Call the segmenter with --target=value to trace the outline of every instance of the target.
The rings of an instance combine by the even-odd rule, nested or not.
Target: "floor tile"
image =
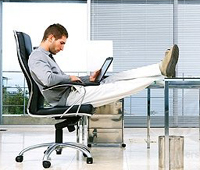
[[[159,170],[158,165],[159,158],[158,153],[158,138],[164,134],[164,128],[151,128],[151,145],[150,149],[147,149],[146,138],[146,128],[124,128],[124,143],[127,143],[125,148],[120,147],[120,145],[104,145],[92,146],[90,150],[94,160],[93,164],[87,164],[86,159],[81,153],[73,149],[65,148],[63,150],[62,155],[51,154],[51,166],[48,170],[134,170]],[[7,131],[0,131],[0,170],[43,170],[42,162],[43,154],[46,148],[41,148],[30,151],[24,154],[24,161],[20,163],[15,162],[15,158],[23,148],[35,144],[49,142],[54,142],[54,128],[50,126],[44,127],[31,126],[11,127],[6,127]],[[196,170],[200,169],[200,152],[199,129],[195,128],[172,128],[170,131],[170,135],[184,136],[184,170]],[[75,132],[71,133],[64,131],[64,141],[76,141],[76,137]]]

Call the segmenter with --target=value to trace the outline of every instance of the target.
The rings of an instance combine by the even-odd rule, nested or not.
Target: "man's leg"
[[[153,65],[149,65],[147,66],[141,67],[134,69],[129,70],[117,73],[110,76],[103,80],[102,83],[106,83],[118,81],[125,80],[129,80],[139,78],[149,77],[160,76],[162,75],[160,70],[159,68],[159,64],[151,64]]]
[[[110,103],[122,98],[129,96],[138,92],[144,89],[149,86],[152,82],[161,78],[162,76],[160,75],[168,76],[172,76],[175,74],[175,70],[176,64],[178,60],[179,51],[177,45],[175,45],[167,52],[165,57],[161,63],[135,69],[126,71],[119,73],[116,74],[107,78],[98,86],[89,86],[85,87],[86,91],[85,97],[84,98],[83,103],[87,104],[91,104],[95,107]],[[74,91],[70,93],[66,102],[67,105],[71,105],[71,104],[82,96],[83,96],[84,91],[81,87],[78,92]]]
[[[158,64],[155,64],[138,68],[121,72],[108,77],[102,82],[111,82],[121,80],[126,80],[138,78],[147,77],[157,76],[161,75],[169,77],[174,77],[175,75],[175,70],[179,55],[179,49],[177,45],[175,44],[169,49],[165,52],[165,56],[161,62],[160,61],[159,66],[158,68]]]
[[[86,91],[85,98],[84,96],[83,104],[91,104],[95,107],[101,106],[115,101],[125,97],[129,96],[138,92],[144,89],[149,86],[152,82],[159,79],[163,79],[163,75],[162,77],[159,67],[159,64],[154,64],[152,65],[151,65],[118,73],[105,79],[99,86],[88,86],[84,87]],[[71,105],[84,94],[84,89],[79,87],[78,91],[80,92],[75,91],[71,92],[67,99],[67,105]]]
[[[95,107],[98,107],[118,100],[136,93],[144,89],[149,86],[152,82],[161,78],[163,77],[161,76],[156,76],[154,77],[139,78],[128,80],[124,80],[106,83],[104,83],[98,86],[89,86],[85,87],[86,93],[83,102],[83,104],[91,104]],[[79,89],[79,92],[75,91],[70,93],[70,94],[67,99],[67,103],[65,104],[69,105],[73,104],[73,102],[80,98],[84,93],[84,87]]]

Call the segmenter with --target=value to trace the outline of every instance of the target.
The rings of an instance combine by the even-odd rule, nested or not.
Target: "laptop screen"
[[[100,82],[104,76],[107,71],[113,60],[113,57],[110,57],[106,58],[106,59],[103,65],[102,65],[100,73],[96,80],[98,82]]]

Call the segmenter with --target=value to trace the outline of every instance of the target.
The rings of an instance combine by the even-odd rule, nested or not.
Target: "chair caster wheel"
[[[57,155],[61,155],[62,151],[62,149],[56,149],[56,153]]]
[[[93,162],[93,158],[87,158],[87,164],[92,164]]]
[[[89,147],[93,146],[91,144],[87,144],[88,148]]]
[[[51,162],[49,161],[43,161],[43,167],[45,168],[49,168],[51,166]]]
[[[15,162],[22,162],[23,160],[23,156],[21,155],[19,156],[17,156],[15,160],[17,161]]]
[[[123,144],[120,146],[125,147],[126,147],[126,144]]]

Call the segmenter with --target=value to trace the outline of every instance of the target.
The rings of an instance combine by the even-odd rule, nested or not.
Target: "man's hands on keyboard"
[[[90,77],[90,81],[93,82],[94,82],[100,73],[101,70],[97,70],[95,71],[94,71],[92,75]]]

